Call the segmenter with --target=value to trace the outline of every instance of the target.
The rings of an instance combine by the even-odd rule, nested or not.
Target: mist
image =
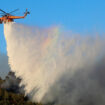
[[[11,24],[4,24],[4,31],[5,37],[7,44],[7,54],[9,58],[9,62],[8,62],[10,66],[12,71],[15,72],[16,76],[22,79],[21,80],[20,86],[24,85],[25,94],[28,95],[31,100],[35,102],[40,102],[45,104],[49,103],[53,103],[55,105],[104,105],[105,103],[105,84],[104,82],[105,78],[104,73],[105,75],[105,40],[104,35],[78,35],[71,33],[73,32],[65,31],[61,28],[57,26],[50,27],[45,29],[36,27],[31,27],[19,24],[13,23],[9,23]]]
[[[5,54],[0,52],[0,77],[2,77],[4,79],[6,75],[7,75],[10,70],[10,68],[8,64],[8,56]]]

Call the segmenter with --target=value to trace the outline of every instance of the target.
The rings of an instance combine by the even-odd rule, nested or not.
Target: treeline
[[[30,101],[29,101],[27,97],[24,97],[24,94],[17,92],[16,92],[11,89],[10,88],[12,87],[7,88],[3,88],[3,84],[5,84],[7,80],[7,78],[10,82],[9,77],[11,74],[13,75],[13,73],[10,72],[8,76],[7,76],[5,80],[2,80],[0,77],[0,105],[43,105],[38,103],[33,103]],[[13,83],[11,86],[13,87],[11,88],[15,87]]]

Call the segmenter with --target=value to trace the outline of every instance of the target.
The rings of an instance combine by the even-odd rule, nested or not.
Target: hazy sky
[[[72,30],[74,32],[78,33],[95,32],[105,32],[105,1],[103,0],[4,0],[0,1],[0,8],[7,12],[9,12],[17,8],[21,9],[12,15],[23,15],[24,12],[27,7],[31,13],[31,14],[24,19],[16,20],[16,22],[26,24],[37,26],[46,27],[53,25],[60,25],[64,27],[64,28],[68,30]],[[0,25],[0,50],[1,52],[5,52],[5,45],[6,47],[5,41],[3,35],[3,25]]]

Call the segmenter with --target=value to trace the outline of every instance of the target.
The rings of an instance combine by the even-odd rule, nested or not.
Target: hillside
[[[18,83],[19,85],[19,79],[16,79],[14,73],[10,72],[9,73],[5,80],[2,80],[0,77],[0,105],[41,105],[43,104],[33,103],[30,101],[29,100],[27,97],[24,97],[24,93],[19,93],[19,88]],[[12,81],[12,78],[14,78],[14,81]],[[9,84],[6,83],[9,82]]]

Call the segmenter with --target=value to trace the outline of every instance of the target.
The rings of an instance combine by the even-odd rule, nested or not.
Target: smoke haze
[[[35,27],[30,27],[14,23],[10,24],[4,24],[4,31],[7,44],[7,51],[9,59],[9,63],[12,71],[15,72],[16,76],[21,78],[22,80],[20,85],[25,85],[25,94],[29,96],[32,101],[37,102],[47,103],[51,103],[59,105],[104,105],[105,103],[105,75],[104,77],[105,71],[105,40],[104,36],[100,36],[96,35],[92,36],[86,36],[76,35],[69,32],[65,32],[63,31],[58,27],[52,27],[45,29],[43,29]]]
[[[0,76],[4,79],[6,75],[7,75],[10,70],[10,68],[8,64],[8,59],[7,55],[0,52]]]

